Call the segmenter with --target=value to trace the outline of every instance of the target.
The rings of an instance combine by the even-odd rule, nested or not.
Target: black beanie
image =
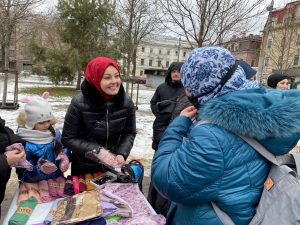
[[[289,79],[288,78],[286,75],[282,74],[273,74],[269,76],[267,80],[267,85],[272,88],[276,89],[278,83],[283,80],[285,79]]]

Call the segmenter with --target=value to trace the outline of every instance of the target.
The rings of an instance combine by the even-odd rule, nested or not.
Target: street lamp
[[[178,51],[177,60],[179,63],[180,58],[180,54],[181,42],[181,35],[179,38]]]

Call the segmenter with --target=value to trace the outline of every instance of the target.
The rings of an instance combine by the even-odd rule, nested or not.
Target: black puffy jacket
[[[0,120],[0,205],[4,198],[4,194],[6,189],[6,185],[10,177],[11,169],[7,162],[6,157],[4,154],[5,150],[6,147],[14,143],[23,143],[23,141],[16,135],[14,133],[10,128],[6,127],[5,126],[5,122],[1,117]]]
[[[73,98],[66,114],[64,124],[62,136],[62,142],[72,153],[72,164],[71,171],[72,175],[77,175],[107,170],[102,165],[91,160],[85,157],[85,153],[101,147],[104,147],[117,155],[123,155],[126,160],[131,150],[136,134],[136,125],[135,108],[131,99],[126,96],[123,86],[121,85],[119,93],[109,101],[105,101],[103,97],[98,92],[95,87],[86,81],[83,81],[81,88],[81,93]]]

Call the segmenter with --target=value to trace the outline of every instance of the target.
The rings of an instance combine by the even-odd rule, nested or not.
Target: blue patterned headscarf
[[[181,74],[181,80],[185,88],[190,92],[192,96],[198,96],[202,94],[209,93],[206,95],[204,95],[198,98],[199,104],[202,104],[213,98],[217,97],[229,92],[236,90],[240,90],[254,88],[258,88],[257,82],[253,81],[247,80],[244,70],[239,66],[237,68],[234,72],[230,79],[227,81],[223,87],[221,87],[220,83],[222,79],[233,65],[235,64],[235,59],[231,52],[226,49],[216,46],[211,47],[205,47],[194,49],[190,54],[187,60],[183,65],[180,72]]]

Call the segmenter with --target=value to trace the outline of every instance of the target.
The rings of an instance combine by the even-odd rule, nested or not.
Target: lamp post
[[[179,63],[180,58],[180,54],[181,42],[181,35],[179,38],[178,51],[177,60]]]

